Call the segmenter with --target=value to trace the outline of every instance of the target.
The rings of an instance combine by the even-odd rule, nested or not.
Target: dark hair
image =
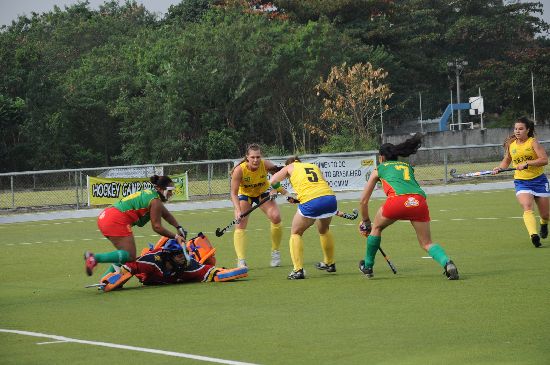
[[[416,134],[412,137],[399,144],[395,145],[391,143],[386,143],[382,145],[379,150],[379,154],[385,157],[389,161],[393,161],[397,160],[399,156],[403,157],[407,157],[412,154],[416,153],[421,144],[422,134]]]
[[[514,124],[517,123],[521,123],[525,125],[525,127],[528,131],[528,137],[534,137],[535,133],[535,125],[533,121],[532,121],[528,118],[524,116],[517,118]],[[508,148],[508,147],[512,142],[516,140],[515,134],[513,132],[511,135],[506,138],[503,144],[504,147]]]
[[[294,162],[301,162],[301,161],[298,156],[291,156],[293,157],[289,157],[285,162],[285,166],[290,164]]]
[[[171,178],[167,176],[162,176],[154,175],[150,177],[150,182],[156,186],[162,189],[166,189],[172,182]]]

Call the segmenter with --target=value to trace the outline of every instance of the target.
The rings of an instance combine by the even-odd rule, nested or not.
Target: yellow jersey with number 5
[[[334,195],[334,193],[325,179],[319,167],[315,164],[298,162],[293,162],[293,171],[290,177],[290,182],[296,193],[297,197],[301,204],[321,196]]]
[[[510,144],[509,149],[510,155],[512,159],[512,166],[517,168],[517,165],[537,159],[538,157],[533,147],[534,137],[529,137],[524,143],[518,144],[516,140]],[[514,174],[514,179],[523,180],[530,180],[542,175],[544,171],[542,166],[533,166],[529,165],[528,169],[520,170],[516,170]]]

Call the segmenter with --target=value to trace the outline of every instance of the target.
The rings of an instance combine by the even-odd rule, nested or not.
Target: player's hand
[[[299,204],[300,202],[299,200],[291,196],[289,196],[286,198],[289,203],[294,204]]]
[[[370,220],[363,220],[359,225],[359,232],[362,236],[366,237],[371,233],[372,227]]]
[[[274,200],[277,198],[278,194],[277,190],[271,190],[269,194],[269,200],[273,201]]]
[[[177,227],[178,235],[177,233],[176,238],[177,240],[177,236],[183,237],[182,238],[183,242],[185,243],[188,232],[181,226],[179,226]]]

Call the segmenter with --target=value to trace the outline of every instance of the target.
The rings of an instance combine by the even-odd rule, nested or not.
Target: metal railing
[[[80,209],[87,208],[87,193],[86,176],[100,176],[114,170],[134,170],[138,169],[154,171],[158,174],[175,175],[188,172],[189,198],[193,200],[225,198],[229,197],[230,180],[229,175],[235,161],[234,159],[176,163],[75,169],[36,171],[4,173],[0,174],[0,211],[5,213],[41,209]],[[492,169],[501,161],[503,153],[502,144],[488,144],[486,145],[476,145],[422,148],[414,155],[409,157],[409,162],[415,166],[415,175],[421,185],[447,184],[452,181],[449,172],[453,167],[460,173]],[[367,157],[377,153],[377,151],[360,151],[358,152],[299,156],[304,160],[315,157]],[[512,174],[503,174],[487,178],[512,179]],[[550,141],[539,141],[547,150],[550,145]],[[285,158],[284,156],[270,157],[276,159]],[[545,172],[549,173],[549,166],[546,166]],[[482,177],[475,181],[483,181]]]

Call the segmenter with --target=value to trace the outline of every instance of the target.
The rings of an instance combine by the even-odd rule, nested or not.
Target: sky
[[[79,2],[78,0],[0,0],[0,26],[4,25],[8,25],[20,15],[29,15],[33,12],[40,13],[46,12],[52,10],[55,5],[59,6],[62,10],[67,5],[75,4]],[[137,2],[143,4],[147,10],[157,13],[161,16],[167,12],[170,6],[181,2],[181,0],[137,0]],[[89,0],[90,7],[93,9],[98,9],[99,5],[103,4],[106,0]],[[119,3],[124,3],[124,0],[120,0]]]
[[[63,10],[65,5],[75,4],[79,0],[0,0],[0,26],[4,25],[8,25],[20,15],[29,15],[33,12],[40,13],[46,12],[53,9],[54,5],[58,5]],[[137,0],[138,3],[142,3],[148,11],[157,13],[161,16],[166,13],[170,5],[179,3],[182,0]],[[548,23],[550,23],[550,0],[531,0],[543,3],[543,8],[544,12],[542,18]],[[89,0],[90,6],[95,9],[105,2],[104,0]]]

